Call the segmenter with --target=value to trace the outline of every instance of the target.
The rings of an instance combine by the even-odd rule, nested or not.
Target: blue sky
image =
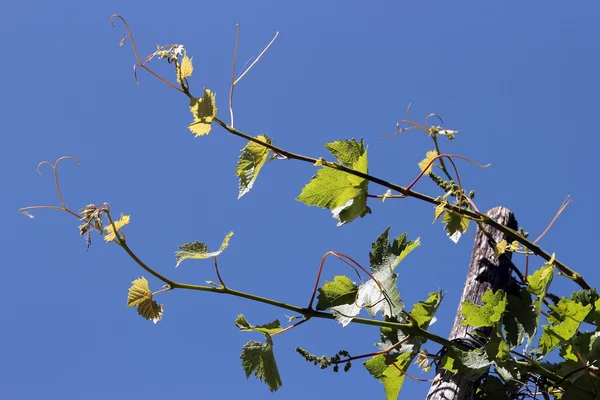
[[[455,142],[443,143],[443,150],[493,165],[485,171],[460,163],[464,185],[477,191],[476,203],[482,211],[501,204],[513,210],[522,226],[534,236],[542,232],[567,194],[575,200],[540,244],[594,284],[600,279],[596,260],[589,255],[600,239],[595,224],[598,133],[597,128],[600,7],[594,2],[376,2],[177,2],[54,2],[6,0],[0,5],[5,52],[1,67],[3,124],[0,148],[3,234],[0,393],[1,398],[125,399],[133,395],[150,399],[170,397],[224,398],[268,396],[281,399],[302,399],[308,396],[383,396],[383,388],[357,362],[348,374],[317,370],[293,352],[296,346],[330,356],[344,347],[354,355],[375,350],[377,329],[351,325],[346,328],[330,321],[313,321],[276,338],[276,352],[284,387],[272,395],[260,381],[245,380],[239,359],[242,344],[259,336],[238,331],[233,322],[239,312],[256,324],[287,318],[281,310],[231,297],[175,291],[156,299],[165,304],[165,319],[155,326],[125,307],[129,282],[145,274],[117,247],[96,238],[89,252],[78,233],[76,220],[63,213],[39,210],[32,221],[15,212],[20,206],[57,203],[49,167],[38,177],[36,163],[69,154],[83,160],[80,168],[66,161],[61,172],[62,193],[71,209],[108,201],[114,212],[131,214],[128,243],[144,261],[174,280],[198,284],[215,279],[211,263],[192,260],[175,269],[174,251],[183,243],[199,239],[216,248],[227,231],[236,232],[219,263],[228,286],[301,306],[307,304],[321,256],[330,249],[345,252],[366,265],[371,242],[389,225],[394,237],[408,231],[409,238],[421,237],[422,246],[399,266],[399,290],[404,302],[411,305],[439,287],[447,293],[432,331],[446,337],[461,293],[473,243],[467,236],[457,246],[447,239],[440,224],[431,225],[433,207],[414,200],[369,201],[374,214],[338,228],[328,211],[305,206],[294,200],[316,169],[294,161],[267,164],[250,194],[237,201],[236,159],[245,142],[215,126],[210,136],[196,139],[187,129],[190,118],[186,98],[141,71],[137,87],[131,73],[134,60],[129,43],[119,48],[123,27],[111,28],[108,17],[118,12],[127,18],[143,55],[153,52],[157,43],[183,43],[194,58],[193,93],[205,86],[216,92],[220,118],[227,120],[227,104],[236,21],[242,24],[238,69],[257,54],[278,30],[281,35],[266,55],[235,89],[236,128],[254,135],[266,133],[282,148],[316,157],[328,155],[322,144],[344,138],[364,138],[369,147],[370,173],[406,186],[419,171],[417,164],[432,147],[426,135],[412,132],[386,139],[410,102],[415,120],[433,112],[443,115],[447,128],[461,130]],[[422,398],[430,385],[407,380],[401,398]],[[552,291],[569,295],[575,284],[556,278]],[[323,278],[348,272],[339,263],[329,263]],[[425,181],[417,189],[437,196],[436,188]],[[158,72],[172,71],[156,63]],[[150,278],[151,289],[161,284]],[[374,193],[386,191],[371,184]]]

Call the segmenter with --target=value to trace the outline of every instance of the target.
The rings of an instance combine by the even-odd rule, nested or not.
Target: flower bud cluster
[[[348,372],[352,365],[350,360],[346,361],[342,360],[342,357],[350,358],[348,351],[344,350],[340,350],[337,354],[332,357],[328,357],[324,356],[317,357],[316,355],[310,354],[307,350],[297,347],[296,351],[306,360],[313,363],[314,366],[319,365],[321,369],[325,369],[332,365],[333,365],[333,371],[338,373],[339,369],[339,364],[345,363],[344,372]]]

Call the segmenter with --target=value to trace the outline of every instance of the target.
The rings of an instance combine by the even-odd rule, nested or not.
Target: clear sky
[[[314,353],[331,355],[343,348],[355,355],[376,350],[377,328],[351,325],[345,328],[331,321],[312,321],[275,339],[275,351],[284,385],[275,395],[257,380],[246,381],[239,359],[243,343],[260,335],[239,332],[232,322],[242,312],[255,325],[287,317],[283,311],[237,298],[176,290],[156,299],[165,305],[164,319],[155,326],[125,307],[129,283],[143,274],[155,291],[161,286],[114,245],[107,245],[97,236],[88,252],[73,217],[55,211],[38,211],[32,221],[15,212],[22,206],[57,203],[49,167],[37,176],[36,163],[68,154],[82,159],[82,167],[66,161],[61,172],[64,200],[75,210],[89,203],[109,202],[114,212],[132,215],[126,231],[129,244],[145,262],[175,280],[198,284],[215,279],[211,262],[190,260],[175,269],[174,251],[183,243],[199,239],[216,248],[227,231],[236,232],[219,263],[228,286],[301,306],[307,305],[321,256],[330,249],[345,252],[367,266],[371,242],[389,225],[393,236],[421,237],[422,245],[397,268],[400,294],[407,305],[440,288],[447,293],[432,331],[447,336],[461,294],[472,247],[469,235],[456,245],[448,240],[440,224],[432,225],[433,207],[414,200],[369,201],[373,214],[338,228],[328,211],[306,206],[294,200],[316,168],[290,160],[267,164],[252,191],[238,201],[235,165],[244,141],[215,126],[210,136],[196,139],[187,129],[190,117],[186,98],[141,71],[137,87],[132,74],[133,56],[130,45],[117,46],[125,30],[109,26],[110,14],[119,13],[127,18],[143,55],[153,52],[157,43],[183,43],[195,60],[192,90],[199,94],[203,85],[216,92],[220,118],[226,118],[236,20],[242,21],[238,71],[279,31],[275,45],[235,89],[236,127],[253,135],[264,133],[285,149],[316,157],[328,155],[322,144],[343,138],[363,138],[369,147],[370,173],[406,186],[419,172],[417,164],[432,147],[426,135],[412,132],[386,139],[410,102],[415,120],[433,112],[442,115],[448,129],[460,129],[457,139],[442,148],[493,166],[485,170],[459,163],[464,186],[476,189],[479,209],[502,205],[514,210],[521,225],[535,236],[542,232],[567,194],[575,200],[540,244],[595,284],[600,278],[595,252],[599,237],[596,224],[598,127],[600,39],[597,2],[435,2],[279,1],[147,2],[22,1],[4,0],[0,6],[4,55],[2,63],[0,171],[2,186],[2,274],[0,340],[0,397],[7,399],[90,399],[240,398],[304,399],[311,395],[383,398],[383,387],[357,362],[349,373],[322,371],[303,361],[293,350],[299,345]],[[401,398],[422,398],[430,385],[407,380]],[[349,271],[334,261],[326,266],[325,280]],[[558,277],[552,289],[567,295],[577,286]],[[434,186],[425,181],[416,189],[438,196]],[[370,185],[370,192],[382,193],[386,190]],[[440,347],[428,344],[431,353]]]

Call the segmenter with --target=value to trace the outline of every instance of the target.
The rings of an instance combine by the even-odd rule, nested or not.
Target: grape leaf
[[[130,223],[130,216],[125,214],[122,214],[119,220],[115,221],[113,221],[117,231],[120,231],[122,227]],[[107,233],[104,237],[105,242],[110,242],[114,240],[116,237],[112,224],[106,224],[108,225],[103,228],[105,229]]]
[[[432,170],[434,163],[430,164],[438,155],[437,150],[432,150],[434,151],[429,151],[426,153],[426,157],[420,162],[419,163],[419,167],[421,171],[425,171],[424,174],[429,174]]]
[[[499,290],[494,293],[492,289],[488,289],[483,295],[481,299],[484,304],[483,306],[476,305],[468,300],[462,303],[461,309],[461,313],[465,318],[462,322],[463,327],[469,325],[475,327],[494,327],[501,321],[502,315],[506,307],[506,295],[504,291]]]
[[[595,288],[594,289],[582,290],[577,291],[572,293],[571,299],[580,303],[585,306],[586,305],[591,304],[593,305],[592,309],[584,321],[585,322],[598,326],[600,326],[600,296]]]
[[[273,342],[269,335],[265,335],[266,339],[266,343],[262,343],[257,341],[248,341],[242,348],[242,353],[240,357],[242,361],[242,368],[244,369],[247,380],[253,374],[258,379],[267,384],[271,392],[276,391],[282,384],[273,351]]]
[[[410,353],[403,353],[401,354],[387,357],[382,354],[375,356],[364,363],[363,364],[372,376],[383,383],[387,400],[394,400],[398,398],[401,389],[404,381],[405,375],[402,371],[406,371],[410,365],[413,358]]]
[[[506,309],[503,318],[505,337],[511,348],[519,346],[523,343],[523,341],[534,336],[536,331],[536,324],[535,326],[536,317],[531,296],[526,288],[520,288],[518,295],[508,295]]]
[[[436,205],[435,209],[434,210],[434,218],[433,222],[435,222],[441,215],[445,210],[445,206],[449,204],[448,203],[447,201],[442,201],[440,204]]]
[[[459,243],[458,242],[463,233],[467,231],[470,220],[466,217],[464,217],[454,211],[446,210],[446,211],[441,221],[446,224],[445,229],[449,238],[455,243]]]
[[[367,199],[368,180],[328,167],[324,166],[302,190],[297,200],[311,206],[315,206],[331,210],[333,217],[338,220],[338,227],[359,217],[363,217],[371,211],[366,205]],[[360,172],[367,173],[368,169],[367,152],[362,141],[359,143],[353,140],[339,141],[331,143],[325,145],[339,161],[346,166]],[[321,165],[326,164],[321,161]]]
[[[475,381],[481,377],[489,368],[492,363],[488,358],[486,353],[481,349],[474,349],[469,351],[465,351],[455,348],[450,348],[442,360],[439,366],[453,373],[459,373],[464,378],[471,381]]]
[[[495,257],[499,257],[500,255],[505,253],[508,245],[507,241],[504,238],[503,240],[497,243],[495,247]]]
[[[433,322],[435,318],[434,316],[440,305],[443,298],[443,294],[441,290],[437,292],[431,292],[428,299],[424,301],[421,301],[414,305],[412,310],[410,314],[418,323],[419,327],[426,330],[429,326]]]
[[[211,129],[211,124],[216,115],[217,111],[215,98],[215,94],[208,89],[205,88],[203,97],[199,98],[190,98],[190,110],[194,118],[194,120],[188,127],[192,133],[194,133],[196,137],[205,135],[209,133]]]
[[[233,235],[233,232],[229,232],[224,239],[218,251],[210,252],[208,251],[208,247],[205,243],[196,241],[192,242],[186,243],[178,247],[182,250],[175,252],[177,265],[175,266],[179,266],[182,261],[189,258],[194,259],[205,259],[215,257],[222,253],[228,246],[228,242]]]
[[[182,60],[180,65],[178,73],[177,80],[179,84],[182,84],[183,80],[191,76],[193,72],[193,67],[192,60],[186,55],[185,55]]]
[[[127,307],[133,307],[137,306],[147,300],[152,298],[152,292],[150,291],[148,281],[143,277],[133,280],[131,286],[129,290],[127,302]]]
[[[235,175],[239,177],[239,192],[238,199],[251,190],[259,172],[265,163],[270,152],[268,148],[251,141],[242,149],[235,173]],[[258,135],[256,138],[263,142],[270,144],[272,143],[271,139],[265,135]]]
[[[241,331],[260,332],[266,334],[274,333],[279,331],[282,329],[279,320],[276,320],[270,323],[258,326],[254,326],[250,325],[243,315],[239,314],[234,323]]]
[[[333,282],[325,281],[323,286],[319,289],[318,302],[316,306],[316,310],[325,310],[336,306],[348,304],[353,304],[356,298],[358,292],[358,288],[347,276],[334,276]]]
[[[396,238],[391,244],[389,237],[390,228],[388,227],[376,240],[372,245],[371,251],[369,254],[371,268],[372,272],[376,272],[384,268],[388,268],[392,272],[404,258],[420,245],[420,238],[418,238],[413,241],[407,241],[406,238],[407,234],[406,233]]]
[[[562,298],[557,305],[551,307],[552,312],[548,317],[548,321],[552,325],[543,325],[544,330],[540,338],[538,347],[544,356],[564,342],[570,340],[577,331],[580,325],[592,308],[592,305],[583,306],[583,305],[567,298]]]
[[[549,288],[553,278],[553,263],[549,262],[536,271],[531,275],[527,277],[527,284],[528,282],[527,290],[531,293],[536,296],[536,300],[533,302],[535,318],[534,324],[537,331],[537,327],[539,323],[540,315],[542,308],[543,300]],[[527,345],[528,346],[530,345],[533,339],[533,334],[529,339]]]
[[[143,276],[133,281],[128,293],[127,307],[137,307],[137,313],[146,319],[156,323],[162,319],[163,313],[163,306],[152,299],[152,292],[150,291],[148,282]]]

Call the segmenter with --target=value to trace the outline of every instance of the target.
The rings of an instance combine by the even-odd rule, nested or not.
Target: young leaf
[[[180,85],[183,81],[183,80],[191,76],[193,71],[193,69],[192,60],[186,55],[185,55],[182,60],[179,69],[177,79],[177,80]]]
[[[442,222],[446,224],[445,227],[448,236],[454,243],[458,243],[459,240],[463,233],[467,231],[470,220],[466,217],[464,217],[454,211],[446,210],[446,211],[443,217]]]
[[[323,286],[319,289],[318,302],[316,306],[316,310],[325,310],[337,306],[349,304],[353,304],[355,302],[358,291],[358,287],[346,276],[334,276],[333,282],[325,281]]]
[[[489,368],[492,363],[488,358],[486,353],[481,349],[476,349],[469,351],[463,351],[452,347],[442,359],[440,366],[441,367],[453,373],[459,373],[462,377],[471,381],[475,381],[481,377]]]
[[[505,253],[508,245],[507,241],[504,238],[503,240],[499,242],[496,244],[495,253],[495,257],[499,257],[500,255]]]
[[[215,94],[208,89],[205,88],[203,97],[199,98],[190,98],[190,110],[193,115],[194,120],[188,127],[192,133],[194,133],[196,137],[205,135],[209,133],[211,129],[211,124],[216,115],[217,111],[215,98]]]
[[[390,228],[388,227],[376,240],[372,245],[371,253],[369,253],[371,270],[374,273],[385,268],[393,271],[404,258],[420,245],[420,239],[418,238],[413,241],[407,241],[406,238],[407,234],[406,233],[396,238],[391,244],[389,237]]]
[[[551,324],[550,326],[546,325],[543,326],[544,330],[539,342],[539,348],[543,357],[562,343],[571,339],[593,306],[589,304],[586,306],[563,297],[555,307],[551,307],[552,312],[547,319]]]
[[[122,214],[120,219],[114,222],[115,228],[116,226],[117,231],[120,231],[122,227],[130,223],[130,216],[128,215]],[[104,229],[105,229],[107,233],[104,237],[105,242],[110,242],[114,240],[116,237],[112,224],[108,224]]]
[[[303,189],[297,200],[309,205],[329,209],[338,221],[338,227],[359,217],[363,217],[371,211],[366,205],[368,181],[350,174],[328,167],[323,167]],[[358,143],[354,140],[345,140],[347,141],[329,143],[325,145],[343,165],[360,172],[367,173],[368,169],[367,153],[362,142]]]
[[[238,200],[252,188],[260,170],[266,162],[270,151],[269,149],[254,142],[250,142],[242,149],[235,173],[235,175],[239,177],[239,191]],[[272,143],[271,139],[265,135],[258,135],[257,138],[261,141],[270,144]]]
[[[466,319],[462,321],[462,325],[466,326],[469,325],[475,327],[494,327],[500,322],[503,313],[506,307],[506,295],[503,290],[499,290],[494,293],[492,289],[488,289],[483,295],[481,299],[485,305],[482,306],[476,305],[468,300],[462,303],[461,313]]]
[[[252,374],[261,381],[265,382],[268,386],[271,392],[276,391],[282,384],[282,383],[274,356],[273,349],[273,342],[269,335],[265,335],[266,339],[266,343],[262,343],[257,341],[248,341],[242,348],[242,353],[240,357],[242,361],[242,366],[248,379]]]
[[[179,266],[182,261],[189,258],[194,259],[205,259],[215,257],[222,253],[228,246],[228,242],[233,235],[233,232],[229,232],[224,239],[218,251],[210,252],[208,250],[208,246],[204,243],[196,241],[192,242],[186,243],[180,246],[181,251],[175,251],[177,263],[175,267]]]
[[[442,201],[440,204],[436,205],[435,209],[434,210],[434,218],[433,222],[435,222],[445,210],[445,206],[449,203],[446,201]]]
[[[129,290],[127,302],[127,307],[133,307],[137,306],[147,300],[152,298],[152,292],[150,291],[148,281],[143,277],[133,280],[131,286]]]
[[[534,324],[537,329],[542,308],[543,300],[549,288],[553,278],[553,263],[547,263],[538,270],[534,272],[534,274],[527,277],[527,281],[528,285],[527,290],[531,293],[536,296],[536,300],[533,303],[535,316],[535,320]],[[532,343],[533,336],[529,337],[528,346]]]
[[[437,150],[432,150],[434,151],[429,151],[426,153],[426,157],[419,163],[419,167],[421,171],[425,171],[424,174],[427,174],[431,172],[434,164],[429,165],[438,155]]]
[[[423,302],[421,301],[414,305],[412,310],[410,314],[418,323],[419,327],[423,329],[427,329],[434,319],[434,316],[438,309],[443,299],[443,294],[441,290],[437,292],[431,292],[428,299]]]
[[[234,323],[241,331],[260,332],[266,334],[274,333],[279,331],[282,329],[279,320],[276,320],[270,323],[262,325],[257,326],[253,326],[249,324],[249,323],[242,314],[239,314]]]
[[[163,304],[157,304],[152,298],[152,293],[149,288],[148,281],[143,277],[133,280],[128,294],[127,307],[133,307],[137,306],[137,313],[146,319],[156,323],[162,319],[163,311]]]
[[[403,353],[393,357],[389,355],[389,359],[384,355],[382,354],[375,356],[367,361],[363,364],[372,376],[383,383],[387,400],[394,400],[398,398],[401,389],[404,381],[405,375],[402,371],[406,371],[410,365],[413,358],[410,353]]]

